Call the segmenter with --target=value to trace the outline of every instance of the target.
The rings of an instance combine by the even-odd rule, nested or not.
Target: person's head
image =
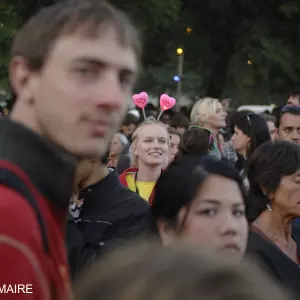
[[[93,265],[91,270],[75,284],[75,299],[80,300],[96,300],[100,299],[119,300],[192,300],[200,299],[207,300],[221,300],[236,299],[243,300],[288,300],[287,292],[280,289],[259,267],[248,261],[238,265],[198,248],[194,249],[179,247],[166,249],[152,244],[146,250],[143,245],[135,244],[112,253],[105,259]]]
[[[233,146],[236,151],[245,157],[249,159],[257,147],[258,147],[263,143],[271,139],[268,127],[266,123],[262,117],[256,114],[252,113],[241,117],[235,121],[234,135],[232,137]]]
[[[170,139],[169,134],[163,123],[160,122],[151,117],[140,124],[134,132],[132,136],[132,143],[130,149],[131,161],[133,166],[139,167],[142,165],[150,168],[155,167],[161,166],[163,168],[167,164],[168,156],[168,152],[170,143]]]
[[[126,148],[129,147],[129,142],[126,136],[121,133],[117,133],[113,138],[110,145],[110,156],[115,157],[119,157]]]
[[[126,16],[104,1],[98,1],[90,0],[82,1],[68,0],[42,9],[26,23],[16,36],[13,45],[11,54],[12,58],[9,67],[9,72],[11,85],[17,96],[16,102],[11,115],[13,119],[22,123],[50,139],[68,151],[80,157],[93,156],[100,156],[104,154],[113,135],[117,130],[122,120],[131,97],[139,62],[140,50],[138,34]]]
[[[153,227],[154,231],[158,231],[161,241],[163,245],[169,245],[179,243],[199,245],[209,249],[212,251],[233,252],[239,260],[242,257],[246,248],[247,241],[248,225],[245,212],[246,195],[242,185],[242,181],[238,173],[228,165],[218,160],[207,156],[203,157],[186,157],[173,161],[165,172],[161,176],[158,180],[155,190],[155,198],[152,205]]]
[[[167,126],[165,127],[169,127],[169,125],[171,118],[173,114],[172,110],[168,110],[166,111],[162,114],[162,115],[160,119],[162,123],[163,123]]]
[[[263,114],[262,117],[265,121],[268,127],[271,139],[272,140],[274,141],[275,140],[277,135],[276,120],[274,116],[267,114]]]
[[[130,113],[128,113],[124,119],[122,124],[121,129],[124,135],[128,136],[127,137],[131,136],[134,131],[136,128],[138,124],[138,119],[134,114]]]
[[[106,165],[109,159],[109,151],[105,151],[107,152],[100,158],[98,156],[81,158],[79,159],[77,164],[74,182],[75,190],[80,190],[86,187],[87,185],[92,184],[102,179],[106,174],[107,169]]]
[[[192,109],[191,114],[191,124],[206,127],[216,132],[220,129],[226,127],[226,113],[223,108],[219,100],[207,97],[199,100],[195,103]]]
[[[181,113],[176,113],[171,119],[169,125],[172,130],[172,127],[175,131],[177,133],[181,136],[188,128],[190,124],[189,120],[186,116]]]
[[[260,146],[254,153],[248,163],[246,172],[249,180],[251,197],[249,204],[250,220],[254,221],[262,212],[266,211],[268,206],[274,211],[278,211],[281,216],[293,218],[300,215],[300,147],[292,143],[285,141],[270,141]]]
[[[242,111],[237,111],[231,112],[231,114],[227,118],[226,125],[227,125],[230,132],[231,136],[234,134],[234,130],[235,122],[241,118],[248,115],[253,113],[253,111],[247,110],[240,110]]]
[[[157,109],[152,103],[148,103],[145,108],[146,115],[150,117],[157,118]]]
[[[300,105],[300,89],[296,89],[298,90],[293,91],[290,95],[286,103],[286,105]]]
[[[277,124],[278,132],[278,136],[276,137],[280,140],[284,140],[292,142],[298,144],[300,144],[300,106],[286,106],[281,109]]]
[[[168,130],[169,134],[170,140],[169,152],[168,163],[171,163],[174,159],[179,149],[180,139],[180,135],[174,130],[170,129]]]
[[[83,188],[84,183],[90,176],[94,169],[95,163],[98,160],[99,162],[99,158],[91,157],[89,158],[82,158],[78,161],[77,165],[76,170],[74,181],[75,190],[79,190]]]
[[[179,158],[183,156],[197,156],[208,155],[209,153],[210,147],[212,143],[212,133],[207,129],[199,127],[201,126],[192,125],[183,135],[181,138],[178,154],[177,154],[176,158]]]

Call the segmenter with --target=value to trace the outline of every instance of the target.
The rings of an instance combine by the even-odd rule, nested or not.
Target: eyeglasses
[[[193,128],[200,129],[208,131],[210,135],[209,136],[209,146],[211,145],[213,137],[213,132],[207,128],[196,125],[192,125],[187,129],[189,130]]]

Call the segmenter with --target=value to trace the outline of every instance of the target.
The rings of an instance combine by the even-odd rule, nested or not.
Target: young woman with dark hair
[[[158,234],[163,245],[169,245],[183,242],[183,243],[200,245],[213,251],[229,252],[234,254],[235,259],[242,259],[246,247],[248,232],[248,225],[245,214],[246,206],[246,197],[239,174],[225,163],[209,156],[199,157],[191,156],[193,157],[183,157],[172,162],[168,168],[161,176],[158,180],[155,190],[155,197],[152,205],[153,225],[153,230]]]
[[[245,116],[241,116],[239,119],[235,120],[234,134],[232,137],[233,147],[239,154],[243,156],[245,160],[248,160],[254,152],[256,148],[257,148],[263,143],[271,140],[271,139],[267,124],[263,118],[256,114],[252,113]]]
[[[245,187],[249,188],[249,183],[244,170],[248,160],[250,159],[255,150],[263,143],[271,140],[270,132],[266,123],[264,119],[260,116],[254,113],[250,113],[239,118],[235,120],[234,134],[231,139],[233,144],[233,148],[234,148],[238,155],[238,159],[235,165],[238,170],[239,170],[244,182]]]

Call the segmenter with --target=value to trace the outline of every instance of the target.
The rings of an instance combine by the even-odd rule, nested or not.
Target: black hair
[[[299,98],[298,99],[300,105],[300,89],[298,88],[294,90],[290,93],[289,98],[291,97],[295,98]]]
[[[127,126],[131,124],[138,125],[139,123],[139,118],[132,114],[133,113],[128,113],[125,117],[122,124],[123,126]]]
[[[173,161],[165,172],[163,172],[157,182],[155,190],[155,197],[152,206],[152,230],[157,233],[158,231],[156,224],[157,220],[162,218],[171,226],[174,228],[183,227],[184,221],[180,224],[177,224],[177,219],[179,211],[184,207],[190,205],[194,199],[199,188],[208,176],[213,174],[222,176],[231,179],[237,183],[242,193],[245,205],[247,204],[246,195],[242,180],[237,171],[230,166],[229,163],[217,160],[209,156],[193,157],[183,157],[177,160]]]
[[[177,113],[171,118],[170,123],[170,127],[174,127],[175,128],[180,127],[184,127],[182,128],[188,129],[188,128],[190,124],[189,118],[184,115],[181,113]]]
[[[176,135],[180,137],[180,136],[179,132],[178,134],[175,128],[171,127],[170,127],[168,128],[167,129],[168,133],[171,135]]]
[[[267,205],[271,203],[267,196],[268,194],[277,190],[280,184],[282,177],[294,174],[298,170],[300,170],[300,148],[298,145],[285,141],[269,141],[260,146],[254,153],[248,163],[246,168],[246,172],[249,182],[250,187],[249,196],[249,212],[248,219],[253,222],[261,213],[267,209]]]
[[[176,159],[180,158],[180,157],[188,155],[189,156],[195,156],[208,155],[209,151],[210,144],[210,140],[211,132],[207,130],[199,128],[194,128],[192,127],[183,134],[180,140],[180,143],[178,152],[176,156]]]
[[[252,113],[245,116],[243,116],[236,120],[234,125],[239,129],[246,135],[250,137],[250,141],[249,146],[247,149],[247,158],[249,159],[255,150],[257,148],[262,144],[265,142],[270,141],[271,139],[270,133],[266,122],[262,117],[256,114]]]
[[[280,107],[277,119],[276,126],[278,128],[279,128],[281,121],[282,116],[287,113],[298,116],[300,115],[300,106],[296,105],[288,105],[286,106]]]
[[[235,122],[239,119],[252,113],[253,113],[252,111],[248,110],[243,110],[239,111],[236,111],[232,112],[229,114],[227,114],[227,118],[226,122],[227,126],[229,128],[229,132],[231,133],[232,136],[234,134],[234,130]]]

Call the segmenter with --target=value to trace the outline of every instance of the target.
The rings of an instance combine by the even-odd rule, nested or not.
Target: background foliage
[[[114,5],[127,12],[141,31],[144,43],[143,68],[140,79],[136,87],[137,91],[143,89],[156,94],[168,90],[172,92],[176,90],[176,85],[172,79],[177,71],[177,63],[176,48],[180,47],[184,48],[184,70],[183,91],[191,97],[207,95],[218,97],[228,97],[233,98],[236,104],[252,103],[280,103],[284,101],[291,90],[300,85],[300,0],[266,0],[262,1],[244,0],[128,0],[110,0]],[[0,5],[0,87],[7,88],[7,64],[9,57],[9,50],[14,33],[25,21],[41,7],[53,4],[54,0],[8,0]],[[186,32],[187,27],[193,28],[191,33]]]

